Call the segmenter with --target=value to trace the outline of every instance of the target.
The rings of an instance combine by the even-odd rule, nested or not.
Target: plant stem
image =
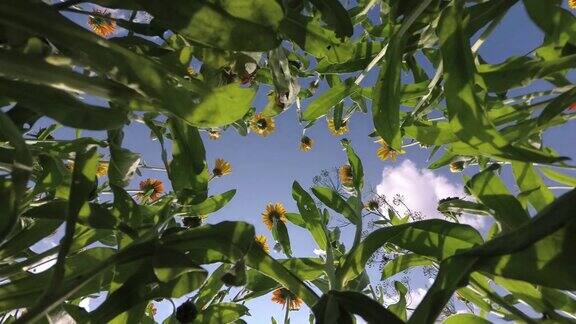
[[[356,214],[358,218],[358,222],[356,225],[356,230],[352,248],[353,250],[360,243],[361,239],[363,226],[362,221],[362,194],[360,190],[356,190],[357,203],[356,210]]]
[[[289,295],[286,299],[286,310],[284,320],[284,324],[288,324],[289,322],[289,317],[290,305],[291,301]]]

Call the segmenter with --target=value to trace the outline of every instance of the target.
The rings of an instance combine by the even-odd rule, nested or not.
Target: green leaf
[[[311,196],[301,187],[299,183],[295,181],[292,187],[292,197],[296,202],[304,225],[310,232],[316,242],[321,249],[325,250],[327,245],[327,239],[325,233],[325,225],[322,214],[320,212]]]
[[[306,121],[313,121],[325,115],[330,109],[338,104],[347,97],[357,93],[360,89],[353,81],[351,78],[346,81],[336,85],[324,92],[310,103],[302,115],[302,119]]]
[[[427,257],[416,254],[409,253],[399,255],[386,263],[382,271],[381,281],[391,277],[396,274],[413,267],[421,266],[425,266],[432,265],[434,261]]]
[[[559,115],[566,110],[567,106],[568,107],[576,101],[576,88],[574,88],[557,97],[549,103],[546,106],[538,118],[538,125],[546,125],[552,121],[555,117]]]
[[[195,304],[199,309],[203,309],[214,297],[222,287],[225,283],[220,278],[230,269],[230,265],[226,264],[223,264],[215,270],[212,273],[200,288],[198,294]]]
[[[363,271],[368,260],[378,249],[388,242],[415,253],[441,260],[445,259],[460,251],[482,244],[483,240],[479,233],[473,228],[467,225],[458,224],[440,220],[426,220],[402,225],[387,227],[376,230],[368,235],[355,249],[351,250],[344,261],[337,270],[337,276],[343,284],[352,279]]]
[[[553,202],[555,198],[554,195],[541,178],[536,172],[531,164],[518,162],[512,162],[512,167],[513,173],[516,179],[516,182],[521,191],[521,195],[526,195],[530,203],[537,211],[541,211],[548,205]]]
[[[205,272],[205,270],[201,268],[188,258],[184,253],[166,248],[160,248],[154,252],[153,265],[154,273],[161,282],[167,283],[189,272],[196,271]]]
[[[572,216],[576,211],[576,205],[572,204],[576,196],[576,190],[572,190],[559,198],[529,221],[511,231],[492,240],[482,245],[455,255],[443,261],[440,267],[440,271],[434,283],[410,319],[410,323],[432,322],[440,313],[456,289],[465,285],[470,274],[476,270],[512,279],[520,280],[548,287],[566,290],[570,290],[576,288],[576,281],[572,275],[576,270],[572,261],[576,244],[575,236],[571,234],[576,228],[576,224]]]
[[[455,135],[472,149],[480,154],[487,155],[502,159],[548,163],[564,159],[530,149],[513,146],[502,136],[488,119],[475,90],[475,81],[476,71],[468,39],[462,29],[462,12],[454,6],[450,6],[445,9],[440,21],[438,32],[440,40],[441,50],[444,62],[452,62],[444,65],[445,91],[450,125]]]
[[[151,0],[136,0],[140,5],[154,17],[152,24],[157,26],[172,30],[192,41],[205,46],[228,50],[245,51],[265,51],[275,48],[281,43],[276,31],[283,16],[282,8],[276,1],[254,0],[218,1],[219,2],[177,0],[162,4]]]
[[[529,216],[520,203],[514,196],[510,194],[503,181],[500,177],[494,170],[497,165],[493,167],[488,168],[472,177],[466,185],[474,196],[478,199],[485,205],[493,210],[495,219],[508,229],[514,228],[523,223],[529,220]]]
[[[543,167],[539,169],[545,176],[554,181],[559,183],[573,187],[576,187],[576,178],[553,170],[549,168]]]
[[[218,211],[229,203],[235,195],[236,191],[234,188],[221,194],[208,197],[205,201],[195,205],[190,205],[184,206],[183,211],[188,214],[196,216],[203,216]]]
[[[170,164],[169,169],[169,175],[174,189],[183,204],[203,202],[207,197],[208,170],[205,160],[205,149],[198,131],[195,127],[190,126],[179,120],[171,119],[169,123],[173,139],[172,149],[173,159]]]
[[[11,165],[12,169],[11,176],[11,181],[4,180],[4,178],[0,178],[0,202],[4,208],[0,208],[0,243],[4,242],[5,238],[9,235],[19,220],[18,211],[19,205],[26,189],[27,183],[31,175],[33,162],[32,157],[20,132],[11,120],[0,110],[0,138],[5,139],[14,147],[15,153],[12,158]]]
[[[45,86],[21,83],[7,80],[0,78],[0,93],[14,100],[39,114],[47,116],[66,126],[83,129],[98,130],[114,129],[122,126],[128,121],[126,112],[120,110],[94,106],[87,104],[64,92],[52,89]]]
[[[398,302],[389,306],[388,309],[390,311],[400,318],[401,320],[406,321],[407,319],[406,307],[407,305],[406,296],[404,296],[408,293],[408,289],[399,281],[394,281],[394,286],[396,290],[399,297]]]
[[[281,221],[275,221],[272,230],[272,234],[275,240],[279,242],[282,247],[282,251],[289,257],[291,256],[292,252],[290,242],[289,234],[286,225]]]
[[[564,9],[560,6],[560,2],[543,2],[536,0],[524,0],[523,3],[531,19],[535,22],[537,26],[545,32],[547,36],[552,38],[553,40],[562,41],[559,45],[563,45],[562,43],[569,42],[572,44],[576,44],[576,19],[570,11]]]
[[[208,307],[203,311],[199,313],[195,320],[191,323],[198,324],[223,323],[221,324],[231,323],[237,320],[242,316],[249,315],[249,311],[247,307],[243,305],[234,303],[223,302],[218,304],[212,305]]]
[[[44,220],[40,219],[28,224],[27,224],[16,233],[11,236],[9,240],[0,245],[0,259],[4,260],[9,258],[20,252],[24,251],[34,244],[42,240],[56,231],[56,230],[62,223],[62,222],[51,220]],[[65,204],[64,209],[65,211]]]
[[[140,155],[129,150],[121,147],[122,141],[124,134],[122,130],[114,130],[108,132],[108,139],[110,150],[110,160],[108,168],[108,174],[109,184],[124,187],[128,185],[140,163]]]
[[[455,314],[448,317],[444,320],[443,324],[489,324],[493,322],[491,322],[483,318],[473,314]]]
[[[340,194],[329,188],[325,187],[313,187],[312,190],[315,196],[323,203],[335,211],[341,214],[354,224],[356,224],[360,221],[355,211],[340,195]]]
[[[337,0],[311,0],[312,4],[319,10],[322,16],[322,19],[326,22],[329,27],[334,29],[337,37],[343,38],[346,37],[351,37],[353,33],[353,25],[349,15],[347,11],[341,3]]]
[[[384,323],[397,324],[404,323],[397,316],[385,308],[379,303],[361,293],[348,291],[332,291],[325,294],[312,309],[315,315],[316,323],[327,324],[354,323],[350,314],[355,314],[361,316],[367,323]]]

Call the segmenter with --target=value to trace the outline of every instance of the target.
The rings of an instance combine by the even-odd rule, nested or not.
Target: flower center
[[[259,119],[256,123],[257,127],[260,129],[266,129],[268,125],[267,121],[264,119]]]

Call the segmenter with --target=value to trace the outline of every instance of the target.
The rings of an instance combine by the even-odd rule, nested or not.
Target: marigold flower
[[[568,4],[571,9],[576,9],[576,0],[568,0]]]
[[[262,214],[262,220],[269,230],[272,230],[275,221],[280,222],[287,223],[286,215],[286,211],[282,203],[269,203],[266,207],[265,211]]]
[[[221,134],[222,133],[218,130],[210,130],[208,131],[209,135],[209,138],[212,140],[218,140],[220,138]]]
[[[339,169],[338,173],[341,184],[347,187],[353,187],[353,174],[352,167],[349,165],[344,165],[339,168]]]
[[[162,181],[158,179],[149,178],[140,182],[139,186],[141,191],[136,195],[141,199],[142,203],[149,199],[152,202],[156,201],[161,195],[164,191],[164,185]]]
[[[111,13],[106,10],[95,9],[93,12],[97,15],[90,15],[88,19],[88,23],[91,29],[97,34],[103,37],[107,37],[111,35],[115,32],[116,28],[116,22],[113,20],[105,17],[111,17]]]
[[[287,289],[285,288],[279,288],[273,291],[271,300],[276,303],[283,305],[283,309],[287,303],[290,310],[299,310],[303,302],[303,301]]]
[[[223,159],[219,158],[215,160],[215,166],[213,170],[212,171],[213,175],[216,177],[224,176],[229,174],[232,172],[232,168],[231,164]]]
[[[257,114],[252,117],[250,124],[250,129],[251,127],[252,131],[264,137],[265,137],[272,133],[275,129],[275,124],[273,119],[269,117],[264,116],[261,114]]]
[[[310,151],[313,147],[314,143],[314,140],[313,140],[307,136],[302,136],[300,142],[300,150],[304,152]]]
[[[394,161],[396,161],[397,157],[401,153],[390,148],[390,146],[382,139],[380,139],[376,142],[381,145],[379,149],[378,149],[376,153],[379,158],[384,161],[388,159],[389,158],[393,160]]]
[[[345,134],[348,133],[349,130],[347,121],[342,121],[342,122],[341,126],[337,129],[336,130],[335,125],[333,119],[328,119],[327,121],[327,125],[329,130],[333,136],[340,136]]]
[[[269,245],[268,245],[266,236],[262,235],[256,235],[255,238],[255,242],[261,249],[267,253],[269,253],[270,249]]]

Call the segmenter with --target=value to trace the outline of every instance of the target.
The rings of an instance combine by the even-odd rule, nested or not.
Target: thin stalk
[[[504,12],[494,19],[483,32],[478,39],[473,45],[471,49],[474,54],[476,54],[482,45],[483,45],[490,35],[501,21],[507,12],[508,11],[504,11]]]
[[[356,190],[356,195],[358,202],[356,208],[356,214],[358,218],[358,222],[356,225],[356,230],[353,244],[352,249],[354,249],[360,243],[362,234],[362,226],[363,228],[362,219],[362,195],[360,190]]]
[[[470,282],[476,290],[480,291],[486,294],[486,296],[497,304],[522,320],[526,323],[536,324],[538,322],[533,319],[515,307],[510,305],[500,296],[487,289],[486,289],[473,278],[471,276]]]
[[[289,324],[289,317],[290,305],[291,301],[289,295],[286,299],[286,310],[284,318],[284,324]]]

